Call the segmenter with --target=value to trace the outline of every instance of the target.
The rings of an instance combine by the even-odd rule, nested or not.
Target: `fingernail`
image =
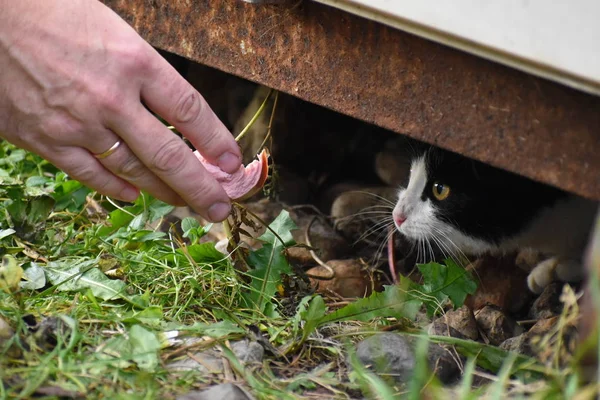
[[[218,202],[209,207],[208,212],[208,216],[210,220],[214,222],[218,222],[222,221],[227,218],[230,212],[231,208],[230,204],[222,202]]]
[[[139,194],[139,190],[131,187],[126,187],[125,189],[121,191],[120,196],[121,200],[129,202],[133,202],[138,198]]]
[[[220,169],[228,173],[233,173],[237,171],[241,165],[241,161],[240,157],[230,152],[226,152],[218,158],[217,163]]]

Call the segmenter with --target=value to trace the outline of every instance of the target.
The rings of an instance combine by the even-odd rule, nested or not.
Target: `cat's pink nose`
[[[402,214],[398,215],[396,215],[394,216],[394,220],[396,224],[397,227],[400,227],[406,220],[406,216]]]

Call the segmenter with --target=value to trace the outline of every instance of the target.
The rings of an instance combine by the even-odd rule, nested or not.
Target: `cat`
[[[444,254],[462,258],[466,255],[501,254],[521,249],[534,249],[550,257],[541,262],[528,274],[528,287],[536,294],[553,281],[577,282],[583,278],[583,270],[581,261],[597,208],[597,203],[570,194],[558,189],[450,152],[435,148],[428,148],[412,160],[409,181],[406,188],[401,188],[392,214],[395,226],[400,233],[425,251],[435,246]]]

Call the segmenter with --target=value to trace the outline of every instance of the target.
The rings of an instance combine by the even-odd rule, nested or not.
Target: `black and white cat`
[[[538,293],[553,280],[576,281],[582,279],[583,271],[581,261],[597,207],[597,203],[566,193],[560,190],[443,150],[431,148],[412,160],[408,186],[400,190],[398,200],[393,211],[393,218],[397,230],[407,238],[423,247],[433,245],[446,254],[466,254],[476,256],[485,253],[502,253],[525,248],[535,249],[550,257],[532,270],[528,278],[528,286],[534,292]]]

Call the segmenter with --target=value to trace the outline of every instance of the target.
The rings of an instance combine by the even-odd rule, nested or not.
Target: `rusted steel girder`
[[[254,5],[235,0],[156,1],[146,0],[105,0],[107,4],[128,21],[154,46],[377,125],[600,201],[600,98],[567,88],[314,2],[305,1],[292,6]]]

